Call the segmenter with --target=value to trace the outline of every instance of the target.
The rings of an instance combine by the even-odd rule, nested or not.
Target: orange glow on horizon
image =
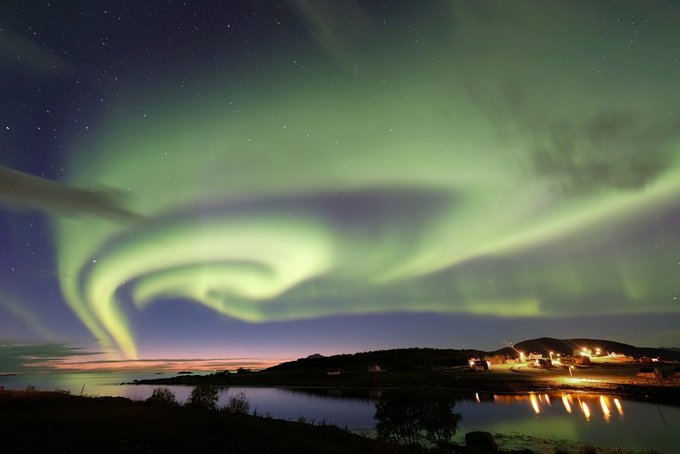
[[[234,370],[241,368],[258,370],[267,368],[294,359],[292,358],[208,358],[206,359],[139,359],[135,360],[123,359],[118,360],[114,359],[64,360],[51,360],[31,364],[31,367],[51,369],[56,372],[154,372],[177,372],[185,370],[208,372],[227,370]]]

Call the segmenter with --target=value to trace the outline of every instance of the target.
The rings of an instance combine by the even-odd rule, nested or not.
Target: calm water
[[[627,400],[613,396],[573,394],[536,394],[514,395],[473,394],[461,395],[454,410],[464,415],[458,434],[474,430],[511,434],[516,433],[534,437],[583,442],[601,446],[618,447],[634,450],[654,449],[663,453],[675,453],[680,445],[680,407]],[[226,404],[230,395],[243,391],[250,402],[252,412],[255,408],[259,414],[269,413],[275,418],[295,420],[302,416],[309,421],[332,423],[342,427],[346,426],[353,429],[369,429],[374,427],[375,402],[380,396],[379,392],[364,392],[349,396],[338,392],[292,390],[279,388],[256,388],[232,387],[220,389],[220,405]],[[43,390],[63,389],[75,394],[102,395],[122,396],[137,400],[148,398],[156,385],[120,385],[120,383],[142,378],[149,378],[148,374],[80,373],[76,374],[0,376],[0,384],[7,389],[24,389],[28,383]],[[169,386],[180,402],[186,401],[192,387]]]

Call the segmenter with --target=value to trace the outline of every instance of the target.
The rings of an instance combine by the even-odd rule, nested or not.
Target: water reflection
[[[572,412],[571,401],[571,395],[563,394],[561,397],[563,404],[564,407],[567,413],[571,413]]]
[[[609,398],[604,396],[600,396],[600,403],[603,413],[605,421],[609,422],[611,416],[611,412],[609,406]]]
[[[455,411],[463,415],[457,434],[480,430],[496,433],[514,433],[537,438],[568,440],[615,448],[620,447],[630,450],[655,450],[661,453],[676,453],[680,442],[680,407],[626,399],[615,395],[578,393],[574,392],[513,395],[484,392],[451,392],[456,404]],[[375,404],[387,391],[376,389],[323,389],[241,388],[220,388],[220,405],[226,404],[230,395],[243,391],[258,414],[271,414],[274,418],[297,420],[301,416],[310,421],[324,422],[354,429],[375,430]],[[0,376],[0,385],[8,389],[24,389],[28,383],[45,390],[63,389],[78,395],[84,387],[84,394],[121,396],[142,400],[150,396],[155,385],[118,385],[142,377],[118,374],[89,374],[50,376]],[[184,403],[191,390],[190,386],[170,386],[179,401]]]
[[[586,420],[589,421],[591,415],[590,410],[586,402],[580,401],[580,399],[579,399],[582,410]]]
[[[493,402],[500,405],[508,405],[525,404],[536,415],[540,415],[546,407],[552,407],[552,400],[557,399],[561,400],[562,404],[561,409],[567,414],[573,414],[574,402],[576,402],[576,407],[580,410],[580,414],[587,422],[592,418],[594,409],[600,409],[597,413],[598,418],[601,413],[602,419],[606,422],[610,422],[612,415],[612,403],[619,417],[623,417],[624,413],[623,406],[619,398],[605,395],[592,394],[570,393],[555,394],[551,395],[546,393],[531,393],[526,395],[493,395]],[[478,393],[475,393],[475,401],[481,403],[482,401]]]
[[[529,397],[531,404],[535,414],[539,414],[540,412],[539,402],[536,398],[535,394],[530,394]]]

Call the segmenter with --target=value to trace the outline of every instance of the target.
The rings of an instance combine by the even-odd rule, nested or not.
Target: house
[[[589,356],[587,357],[593,356],[593,352],[592,349],[583,347],[585,348],[576,349],[572,351],[574,352],[571,354],[575,357],[583,356],[584,357]]]
[[[530,353],[528,356],[528,360],[531,361],[533,361],[538,360],[543,358],[543,355],[539,353]]]
[[[552,360],[547,358],[536,359],[536,365],[538,368],[545,369],[550,369],[556,367],[552,364]]]
[[[552,360],[548,358],[540,358],[532,361],[528,363],[528,366],[533,368],[537,368],[546,369],[554,368],[554,365],[552,364]]]
[[[469,363],[472,370],[477,371],[488,371],[489,369],[489,365],[487,361],[476,359],[472,359]]]
[[[384,372],[384,370],[377,364],[370,364],[368,368],[368,372],[375,373],[380,372]]]
[[[640,363],[649,364],[656,362],[658,362],[661,360],[657,357],[658,358],[653,358],[642,356],[644,357],[640,357],[639,360]]]
[[[642,367],[637,374],[637,377],[651,379],[661,379],[662,375],[659,369],[651,367]]]

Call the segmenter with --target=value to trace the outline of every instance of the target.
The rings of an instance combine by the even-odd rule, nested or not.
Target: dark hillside
[[[0,391],[0,453],[76,453],[95,452],[99,454],[110,453],[258,453],[338,453],[359,452],[382,454],[423,452],[419,447],[403,447],[358,436],[333,426],[315,426],[287,421],[201,409],[136,402],[123,398],[93,398],[56,393]]]
[[[583,348],[589,348],[593,350],[600,348],[603,354],[612,353],[622,354],[636,358],[645,356],[650,357],[659,357],[664,360],[680,360],[680,351],[673,349],[653,348],[637,347],[626,344],[608,340],[579,338],[571,339],[558,339],[545,337],[540,339],[526,340],[516,344],[512,347],[506,347],[493,353],[511,356],[517,356],[520,351],[527,354],[532,352],[546,355],[550,352],[559,353],[563,355],[572,355],[573,351]]]
[[[384,370],[405,372],[459,366],[466,365],[470,357],[484,356],[484,352],[477,350],[464,350],[421,348],[410,348],[337,355],[326,357],[315,355],[271,367],[266,371],[303,370],[317,370],[342,369],[346,371],[366,371],[370,365],[377,365]]]

